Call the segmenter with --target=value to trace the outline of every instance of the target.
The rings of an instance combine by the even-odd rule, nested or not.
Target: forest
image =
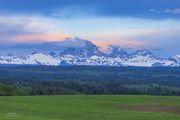
[[[156,68],[136,67],[122,67],[90,66],[55,66],[57,67],[49,66],[0,66],[0,96],[27,95],[65,95],[88,94],[117,94],[140,95],[165,95],[174,96],[172,95],[179,96],[180,94],[180,68],[176,68],[160,67]]]

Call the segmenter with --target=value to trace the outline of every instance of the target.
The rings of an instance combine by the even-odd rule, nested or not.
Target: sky
[[[102,50],[106,52],[109,45],[115,45],[128,50],[145,49],[149,49],[155,54],[164,57],[172,56],[180,53],[180,1],[178,0],[0,0],[0,46],[21,43],[30,44],[38,42],[61,41],[68,37],[77,37],[89,40],[96,44]]]

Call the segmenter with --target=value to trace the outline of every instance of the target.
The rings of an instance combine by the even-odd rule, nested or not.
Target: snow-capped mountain
[[[124,64],[127,66],[151,66],[155,63],[161,61],[161,60],[157,58],[149,51],[145,49],[143,50],[139,50],[134,53],[130,55],[129,56],[129,57],[125,62]]]
[[[70,55],[82,57],[88,57],[96,55],[98,56],[102,56],[105,54],[101,52],[96,45],[89,41],[80,39],[78,38],[74,38],[76,39],[70,40],[67,41],[72,41],[79,44],[80,43],[82,44],[83,42],[83,46],[79,47],[76,47],[72,46],[64,50],[59,54],[61,55]]]
[[[12,55],[10,56],[0,56],[0,64],[19,64],[34,65],[58,65],[60,64],[60,60],[59,59],[47,54],[43,53],[32,53],[32,54],[25,56],[21,57],[23,56],[20,57]]]
[[[5,56],[0,56],[0,64],[7,64],[28,65],[50,65],[54,66],[65,65],[81,65],[102,66],[133,66],[154,67],[165,66],[176,67],[180,67],[180,55],[177,55],[172,57],[168,59],[161,59],[153,55],[150,51],[145,49],[143,50],[139,50],[131,54],[129,54],[125,51],[119,47],[111,46],[112,50],[111,54],[106,54],[100,51],[96,45],[91,42],[87,40],[83,40],[79,38],[67,38],[65,41],[49,43],[45,43],[46,45],[44,46],[48,46],[48,50],[52,47],[56,47],[56,50],[60,49],[58,53],[53,51],[55,49],[53,49],[47,53],[43,52],[34,52],[30,54],[26,55],[19,56],[11,54],[9,54]],[[62,46],[67,46],[62,49],[61,45]]]
[[[171,60],[175,61],[175,63],[180,64],[180,55],[176,55],[172,57]]]
[[[149,50],[145,49],[141,50],[138,50],[130,56],[132,57],[136,57],[141,56],[151,58],[156,58]]]
[[[129,56],[127,52],[120,48],[119,47],[111,46],[112,50],[112,52],[108,55],[111,57],[115,58],[120,57],[118,58],[125,59],[129,57],[127,56]]]

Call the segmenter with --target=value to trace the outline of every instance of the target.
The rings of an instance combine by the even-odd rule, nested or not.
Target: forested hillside
[[[180,68],[169,68],[165,67],[155,68],[130,67],[107,67],[73,66],[56,67],[44,66],[0,66],[0,82],[1,80],[0,89],[0,95],[51,95],[74,94],[136,94],[159,95],[180,95]]]

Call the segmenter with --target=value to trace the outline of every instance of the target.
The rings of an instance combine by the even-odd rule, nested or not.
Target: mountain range
[[[141,50],[137,50],[136,52],[130,54],[121,48],[116,46],[111,46],[112,52],[108,54],[101,52],[97,46],[91,42],[87,40],[83,40],[79,38],[67,38],[66,40],[58,42],[52,42],[44,43],[40,45],[31,46],[33,51],[34,50],[31,54],[21,55],[15,55],[11,53],[7,55],[1,55],[0,58],[0,64],[15,65],[50,65],[54,66],[67,65],[80,65],[101,66],[131,66],[152,67],[180,67],[180,55],[176,55],[167,59],[163,59],[156,56],[152,54],[149,50],[145,49]],[[35,50],[43,50],[41,51],[35,52],[37,51]],[[30,46],[26,46],[25,48],[29,47]]]

